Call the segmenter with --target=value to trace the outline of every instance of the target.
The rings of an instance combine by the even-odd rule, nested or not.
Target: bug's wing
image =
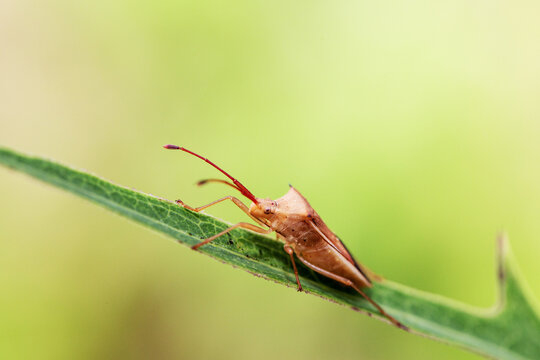
[[[320,234],[331,243],[332,246],[345,258],[359,270],[362,275],[366,278],[369,283],[371,283],[370,279],[380,279],[380,277],[376,275],[372,272],[366,269],[357,262],[350,253],[339,237],[332,232],[316,212],[312,219],[313,225]]]
[[[355,266],[370,284],[370,279],[380,279],[380,277],[357,263],[343,243],[341,241],[338,236],[331,231],[321,218],[311,206],[305,197],[297,190],[291,186],[289,191],[286,196],[286,201],[290,204],[295,204],[295,209],[289,209],[289,211],[294,210],[298,215],[302,214],[306,221],[311,223],[325,240],[329,241],[333,248],[339,252],[345,259]]]
[[[364,265],[359,264],[352,256],[346,247],[341,241],[338,236],[334,234],[338,240],[348,253],[354,264],[362,273],[365,277],[366,275],[369,280],[382,281],[384,278],[382,276],[377,274],[368,268]]]

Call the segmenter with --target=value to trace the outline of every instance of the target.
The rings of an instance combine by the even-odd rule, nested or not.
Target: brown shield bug
[[[397,327],[405,329],[407,328],[387,313],[374,301],[360,289],[372,287],[372,282],[366,269],[356,262],[340,239],[332,232],[305,198],[292,185],[284,196],[276,200],[257,198],[244,186],[240,182],[209,160],[187,149],[174,145],[163,145],[167,149],[181,150],[197,157],[208,163],[228,177],[232,182],[219,179],[210,179],[199,181],[199,185],[211,182],[219,182],[230,186],[252,201],[249,209],[243,202],[232,196],[222,198],[203,206],[195,208],[185,204],[180,199],[175,202],[187,209],[198,212],[211,206],[229,199],[261,227],[242,222],[232,226],[225,230],[212,236],[193,246],[192,249],[197,249],[236,228],[242,228],[263,234],[275,232],[278,238],[284,241],[284,250],[290,257],[298,286],[298,291],[302,290],[293,254],[304,264],[316,272],[352,288],[378,309],[378,311]]]

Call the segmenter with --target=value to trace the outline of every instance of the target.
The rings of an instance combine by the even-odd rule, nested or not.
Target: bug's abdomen
[[[293,248],[298,258],[306,265],[316,271],[328,277],[322,270],[338,277],[350,280],[359,288],[371,285],[361,272],[348,260],[333,247],[326,242],[319,234],[313,231],[307,231],[303,236],[294,238]]]

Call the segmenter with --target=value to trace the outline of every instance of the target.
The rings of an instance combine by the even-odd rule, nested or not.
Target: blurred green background
[[[0,144],[44,156],[91,171],[115,182],[170,199],[180,198],[190,205],[201,205],[231,192],[220,184],[197,189],[195,181],[219,174],[198,159],[160,148],[165,143],[181,144],[212,159],[242,181],[256,196],[278,198],[294,183],[360,261],[393,281],[483,307],[492,306],[495,297],[494,258],[496,232],[506,230],[520,265],[534,292],[539,297],[540,211],[540,7],[537,2],[457,2],[249,1],[209,2],[185,1],[5,1],[0,2]],[[254,277],[193,252],[157,234],[72,195],[3,168],[0,172],[0,359],[95,359],[100,358],[177,359],[478,359],[476,355],[403,332],[339,306]],[[246,217],[229,203],[207,211],[233,223]]]

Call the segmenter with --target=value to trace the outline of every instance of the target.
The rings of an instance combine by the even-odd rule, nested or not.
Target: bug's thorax
[[[257,199],[257,203],[252,203],[249,210],[252,215],[264,223],[278,233],[284,235],[289,232],[291,228],[303,221],[306,217],[314,212],[310,205],[300,193],[292,187],[284,196],[275,200],[269,199]]]

